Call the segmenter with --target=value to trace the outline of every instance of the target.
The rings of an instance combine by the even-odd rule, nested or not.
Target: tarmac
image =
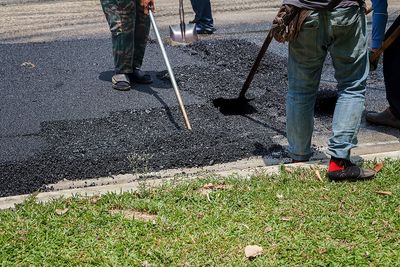
[[[5,197],[31,193],[56,190],[60,183],[68,185],[63,190],[92,190],[87,185],[95,185],[92,180],[119,180],[119,191],[127,181],[120,177],[134,177],[143,172],[158,173],[201,168],[225,168],[230,165],[233,173],[239,161],[257,158],[265,167],[288,162],[285,148],[287,144],[284,131],[284,102],[287,46],[274,42],[267,54],[250,90],[258,113],[243,116],[225,116],[212,106],[212,99],[218,96],[233,97],[238,92],[263,41],[280,1],[220,1],[213,4],[218,32],[211,36],[202,36],[199,43],[189,47],[166,46],[194,130],[191,134],[186,131],[169,81],[164,78],[166,68],[153,34],[146,52],[143,69],[149,71],[155,82],[150,86],[139,85],[129,92],[112,91],[110,81],[113,71],[110,38],[105,20],[97,1],[26,1],[0,0],[0,57],[2,61],[0,74],[0,196]],[[375,155],[395,157],[400,147],[398,130],[370,125],[363,120],[359,136],[359,148],[354,150],[354,155]],[[330,113],[321,109],[316,111],[316,118],[313,145],[315,152],[314,160],[326,160],[324,151],[330,132]],[[387,107],[381,66],[372,74],[368,82],[366,109],[379,111]],[[156,17],[163,37],[167,40],[169,24],[176,23],[175,6],[168,1],[158,1]],[[332,92],[335,84],[331,62],[327,59],[321,82],[321,91]],[[393,20],[400,7],[400,1],[393,1],[389,21]],[[81,184],[84,189],[66,189],[71,183]]]

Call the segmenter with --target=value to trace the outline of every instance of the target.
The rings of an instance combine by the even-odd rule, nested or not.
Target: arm
[[[372,20],[372,39],[371,48],[372,50],[376,50],[380,48],[384,39],[385,30],[388,16],[387,10],[388,4],[387,5],[387,0],[372,0],[373,11]]]

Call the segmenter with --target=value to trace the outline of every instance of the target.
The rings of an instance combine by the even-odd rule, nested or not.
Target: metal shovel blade
[[[198,36],[195,28],[195,24],[186,24],[182,25],[171,25],[169,26],[170,32],[170,37],[172,41],[182,43],[192,43],[198,40]]]

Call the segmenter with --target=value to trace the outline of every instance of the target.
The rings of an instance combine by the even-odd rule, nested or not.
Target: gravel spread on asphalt
[[[214,40],[199,42],[191,46],[174,48],[206,62],[204,66],[190,65],[173,69],[180,89],[205,99],[205,104],[188,105],[187,109],[193,128],[192,132],[185,130],[179,109],[175,107],[114,112],[109,117],[92,119],[43,122],[39,136],[48,142],[48,148],[42,153],[25,161],[0,163],[1,178],[0,196],[6,196],[33,192],[39,190],[46,190],[46,185],[65,179],[82,179],[126,173],[136,173],[182,167],[196,167],[234,161],[252,156],[271,156],[283,158],[287,157],[283,147],[273,141],[275,136],[285,136],[285,97],[287,90],[287,80],[286,59],[278,55],[267,53],[261,64],[248,93],[248,98],[253,98],[251,105],[257,110],[253,114],[226,116],[213,106],[212,102],[215,98],[222,97],[232,98],[237,96],[258,52],[259,47],[252,43],[244,40]],[[334,102],[336,94],[331,85],[322,84],[318,99]],[[332,114],[317,108],[324,106],[317,102],[316,116],[329,118]],[[168,76],[165,71],[156,75],[168,85]]]

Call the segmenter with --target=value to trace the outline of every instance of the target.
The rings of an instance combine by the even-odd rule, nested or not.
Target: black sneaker
[[[356,165],[350,161],[345,159],[342,159],[332,158],[331,161],[335,161],[338,165],[344,166],[344,170],[332,171],[327,173],[328,177],[331,181],[349,181],[366,180],[373,179],[376,173],[376,172],[370,169],[365,169],[360,167]]]

